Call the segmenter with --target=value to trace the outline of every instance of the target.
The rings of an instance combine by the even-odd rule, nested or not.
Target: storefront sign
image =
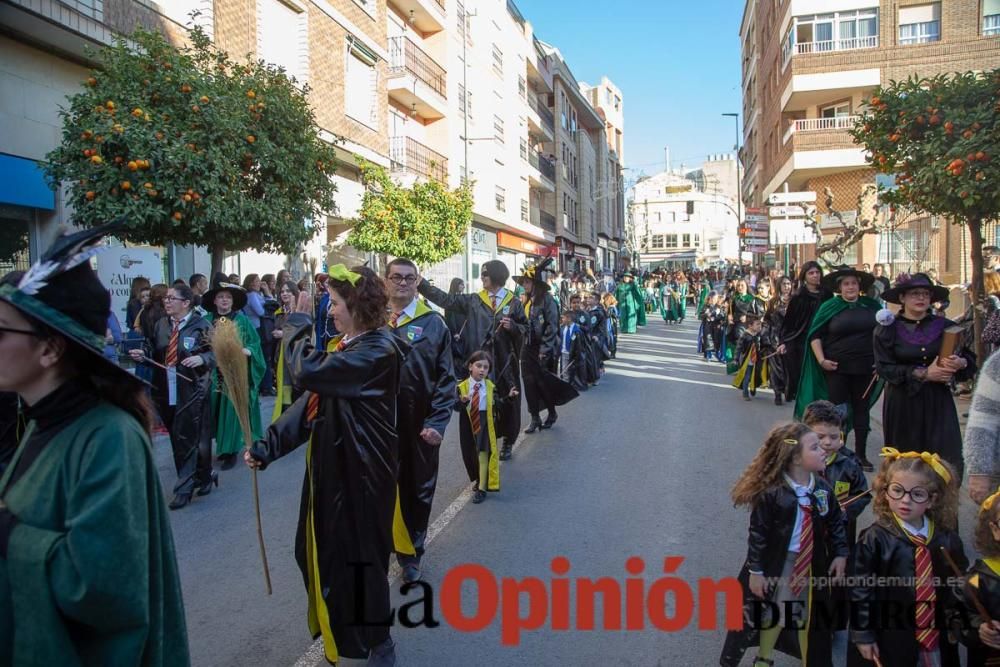
[[[575,254],[580,257],[588,258],[592,256],[592,251],[589,247],[581,246],[576,246],[575,250]]]
[[[501,231],[497,233],[497,237],[496,242],[498,246],[526,254],[541,256],[550,256],[551,252],[550,246],[544,245],[531,240],[520,237],[510,233]]]
[[[132,280],[138,277],[145,277],[153,284],[164,282],[163,267],[161,251],[154,248],[114,247],[97,255],[97,274],[101,281],[110,291],[112,302],[112,311],[117,317],[123,329],[131,327],[131,323],[126,323],[126,307],[129,300]]]
[[[474,251],[495,256],[497,249],[497,235],[493,232],[474,227],[471,229],[472,243],[472,249]]]

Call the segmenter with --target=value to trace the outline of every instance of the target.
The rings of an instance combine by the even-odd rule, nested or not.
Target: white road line
[[[448,525],[467,504],[471,499],[474,492],[471,485],[464,489],[437,518],[429,527],[424,546],[428,547],[431,543]],[[325,660],[322,637],[314,642],[304,654],[294,663],[293,667],[314,667]],[[388,573],[390,587],[398,580],[401,574],[401,569],[395,559],[392,559]],[[524,435],[520,433],[512,448],[512,452],[517,450],[524,439]]]

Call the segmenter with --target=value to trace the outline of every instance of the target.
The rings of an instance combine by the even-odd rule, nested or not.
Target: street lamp
[[[733,117],[735,130],[736,140],[734,147],[736,154],[736,159],[737,195],[737,223],[739,227],[743,224],[741,207],[742,197],[739,152],[740,145],[739,122],[739,113],[728,112],[720,114],[725,117]],[[743,251],[742,242],[740,240],[739,245],[740,254]]]

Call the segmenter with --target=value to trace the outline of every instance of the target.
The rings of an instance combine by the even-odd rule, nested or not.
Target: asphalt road
[[[771,426],[791,418],[791,406],[777,407],[766,389],[748,404],[732,386],[721,364],[705,362],[695,354],[695,321],[668,327],[651,316],[649,325],[624,339],[601,384],[562,409],[554,429],[521,438],[513,460],[501,468],[501,492],[480,505],[466,504],[469,487],[458,450],[456,423],[447,431],[442,453],[440,478],[432,521],[436,521],[423,568],[437,627],[392,628],[400,666],[453,665],[627,665],[700,666],[717,664],[724,632],[698,629],[698,580],[736,576],[745,555],[748,512],[732,508],[728,492]],[[193,661],[196,666],[316,664],[317,655],[305,626],[305,592],[293,556],[293,541],[304,465],[301,450],[259,474],[263,516],[274,595],[265,595],[253,521],[249,471],[241,466],[222,474],[221,488],[172,515],[185,599]],[[637,604],[642,629],[606,629],[604,613],[615,608],[596,595],[593,631],[578,610],[577,579],[606,577],[623,609],[627,607],[627,578],[651,591],[669,555],[684,558],[674,572],[695,591],[694,620],[677,632],[658,631]],[[470,580],[452,587],[451,609],[443,609],[442,580],[459,581],[460,565],[482,566],[483,590]],[[397,576],[393,586],[393,608],[411,604],[410,619],[424,618],[421,590],[401,591]],[[164,485],[169,488],[174,476],[167,441],[155,442]],[[973,506],[965,500],[961,527],[970,545]],[[642,558],[645,572],[636,576],[625,569],[627,559]],[[462,618],[483,621],[473,632],[455,628]],[[518,614],[536,628],[514,632]],[[869,449],[881,447],[877,418]],[[491,581],[497,586],[495,606],[487,601]],[[560,596],[560,580],[569,580],[568,597]],[[554,575],[552,560],[564,557],[561,570]],[[558,608],[570,609],[560,620]]]

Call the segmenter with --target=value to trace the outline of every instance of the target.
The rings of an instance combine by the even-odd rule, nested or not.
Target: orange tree
[[[399,186],[380,166],[361,162],[362,179],[366,187],[359,215],[346,241],[361,250],[408,258],[423,267],[439,262],[461,252],[466,233],[472,218],[473,195],[467,185],[451,191],[438,181],[417,182],[410,188]]]
[[[867,148],[867,160],[879,172],[895,175],[895,187],[879,192],[882,201],[892,206],[944,216],[969,228],[973,269],[972,292],[976,304],[983,301],[983,223],[997,218],[1000,213],[1000,168],[1000,70],[985,74],[969,72],[923,79],[915,77],[877,89],[868,101],[868,108],[851,132],[855,140]],[[974,320],[978,356],[982,359],[982,318],[980,309],[976,307]]]
[[[62,143],[47,155],[45,168],[52,183],[66,183],[76,223],[91,227],[124,214],[127,218],[126,239],[158,245],[172,242],[207,246],[211,250],[213,271],[221,270],[224,251],[250,250],[292,253],[316,233],[316,217],[334,209],[335,186],[330,178],[337,166],[333,147],[321,138],[305,94],[280,69],[259,61],[235,62],[213,45],[200,27],[190,31],[190,46],[177,48],[158,33],[141,29],[96,53],[98,65],[62,111]]]

